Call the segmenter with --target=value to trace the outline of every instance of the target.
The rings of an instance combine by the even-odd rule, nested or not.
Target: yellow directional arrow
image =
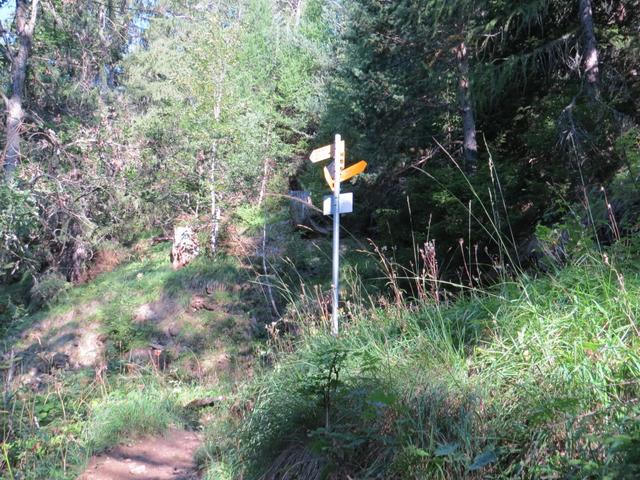
[[[324,173],[325,180],[329,187],[332,192],[334,189],[334,182],[332,176],[327,167],[324,167],[323,171]]]
[[[367,161],[359,161],[359,162],[350,166],[342,171],[341,172],[340,181],[343,182],[353,177],[362,173],[366,169],[367,165]]]
[[[315,163],[332,158],[334,155],[334,145],[327,145],[314,150],[313,150],[309,158],[314,163]],[[340,159],[341,165],[344,168],[345,156],[345,142],[341,141],[337,146],[338,150],[338,155]]]
[[[362,173],[366,169],[367,165],[367,161],[359,161],[358,163],[354,164],[340,172],[340,182],[343,182],[353,177]],[[325,180],[332,191],[334,190],[334,180],[331,171],[331,165],[329,168],[325,167],[323,168]]]

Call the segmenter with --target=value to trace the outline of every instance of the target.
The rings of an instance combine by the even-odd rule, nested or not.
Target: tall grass
[[[152,434],[162,433],[172,425],[181,426],[185,420],[180,416],[181,410],[166,390],[145,386],[146,387],[127,392],[115,391],[106,397],[94,401],[91,410],[90,420],[85,427],[85,442],[87,453],[91,454],[102,451],[126,438],[131,435]]]
[[[598,256],[588,256],[553,276],[502,283],[453,303],[423,303],[413,307],[364,308],[346,324],[338,340],[314,328],[312,336],[304,333],[311,318],[298,318],[301,333],[292,352],[282,355],[280,362],[243,393],[244,401],[255,406],[213,433],[222,440],[210,454],[243,478],[304,478],[356,478],[635,478],[640,472],[640,460],[635,449],[640,443],[639,416],[640,342],[636,333],[640,286],[637,262],[622,272]]]

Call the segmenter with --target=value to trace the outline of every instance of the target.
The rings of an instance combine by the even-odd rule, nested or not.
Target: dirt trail
[[[76,480],[196,480],[200,478],[194,456],[202,441],[199,434],[183,430],[172,429],[163,436],[149,436],[143,437],[134,442],[115,447],[105,453],[94,456],[90,461],[86,471]]]

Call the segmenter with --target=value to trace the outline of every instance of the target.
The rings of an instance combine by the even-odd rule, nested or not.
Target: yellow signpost
[[[333,214],[333,264],[332,287],[332,334],[336,337],[338,333],[339,276],[339,248],[340,208],[341,202],[340,183],[364,172],[367,166],[366,161],[360,161],[346,168],[346,146],[340,135],[336,135],[334,145],[329,145],[313,150],[310,156],[311,162],[316,163],[333,158],[333,162],[327,167],[323,168],[324,177],[332,193],[332,202],[331,207],[328,211]]]
[[[341,171],[340,176],[340,182],[344,182],[359,174],[363,173],[367,166],[367,161],[360,161],[356,163]],[[329,187],[333,192],[334,188],[334,179],[331,173],[331,165],[328,167],[324,167],[323,171],[325,179]]]
[[[327,167],[323,167],[324,176],[325,180],[331,191],[335,190],[334,189],[334,182],[330,172]]]

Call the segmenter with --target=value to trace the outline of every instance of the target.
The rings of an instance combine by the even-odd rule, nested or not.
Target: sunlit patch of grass
[[[183,420],[180,415],[180,409],[168,392],[147,385],[140,389],[127,392],[116,391],[105,397],[92,402],[90,419],[85,428],[86,446],[88,454],[99,452],[133,435],[162,433],[171,425],[181,426]]]
[[[168,259],[168,250],[166,246],[160,245],[150,249],[142,258],[121,266],[110,272],[103,273],[90,283],[79,285],[69,290],[61,301],[50,308],[23,317],[20,323],[14,323],[13,330],[17,332],[32,324],[53,316],[60,316],[93,302],[99,303],[96,312],[92,313],[90,319],[82,317],[83,321],[91,320],[100,324],[117,353],[146,344],[154,333],[153,327],[149,325],[140,325],[134,322],[134,313],[139,306],[166,298],[176,303],[184,310],[188,309],[192,293],[204,293],[206,287],[212,280],[222,284],[243,281],[246,276],[235,258],[221,257],[215,260],[203,257],[199,258],[184,268],[176,271],[172,269]],[[229,304],[238,301],[234,294],[222,290],[214,293],[215,299],[222,304]]]
[[[51,336],[59,329],[78,330],[89,324],[105,333],[107,346],[107,370],[99,374],[93,368],[75,372],[57,372],[53,383],[44,385],[42,394],[23,388],[8,396],[13,428],[7,448],[7,456],[14,470],[24,471],[26,480],[76,478],[84,460],[91,454],[130,437],[147,433],[160,433],[171,425],[195,426],[200,415],[208,410],[184,408],[190,400],[211,396],[227,395],[232,389],[233,378],[206,370],[202,364],[203,355],[210,354],[214,358],[233,341],[221,324],[231,315],[225,311],[232,308],[240,318],[249,307],[240,302],[235,284],[245,284],[248,276],[236,259],[221,256],[214,260],[203,256],[179,271],[173,270],[169,262],[167,245],[158,245],[141,253],[140,257],[98,276],[90,282],[68,289],[57,303],[37,312],[22,311],[9,332],[15,335],[49,320],[53,326],[44,333]],[[145,304],[157,309],[160,315],[165,304],[172,308],[166,322],[177,322],[170,340],[178,345],[179,356],[161,373],[151,365],[141,366],[126,374],[119,368],[124,352],[137,347],[147,347],[159,332],[155,321],[135,321],[136,311]],[[205,294],[209,284],[222,284],[222,296],[215,298],[221,305],[220,311],[194,311],[188,307],[193,294]],[[26,336],[8,346],[19,350],[34,341]],[[7,433],[9,418],[0,416],[0,425]]]

